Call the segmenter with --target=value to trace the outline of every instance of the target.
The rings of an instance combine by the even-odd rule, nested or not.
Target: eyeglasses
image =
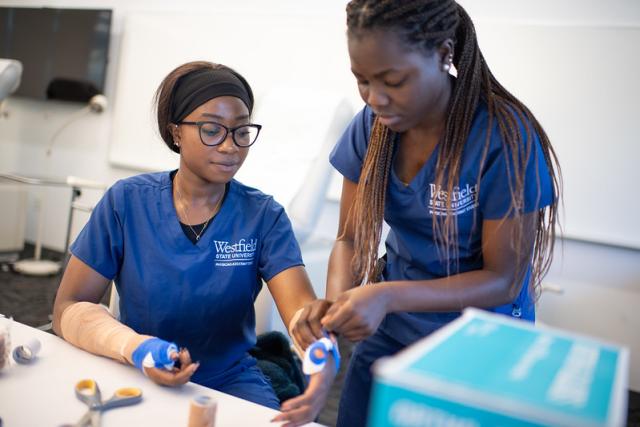
[[[255,142],[260,132],[262,126],[258,124],[247,124],[231,128],[219,123],[208,121],[199,121],[197,122],[183,121],[178,124],[198,126],[200,138],[202,143],[207,146],[214,146],[222,144],[226,139],[229,132],[231,132],[233,142],[239,147],[249,147]]]

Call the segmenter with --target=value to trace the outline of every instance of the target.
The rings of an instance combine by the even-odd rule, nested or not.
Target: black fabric
[[[222,96],[232,96],[241,99],[245,104],[251,113],[253,106],[253,95],[241,79],[230,71],[225,69],[212,69],[208,68],[198,70],[183,76],[177,82],[172,101],[172,123],[179,123],[194,110],[198,107],[211,99]]]
[[[257,359],[257,365],[263,373],[270,381],[278,398],[281,403],[287,400],[303,393],[305,388],[305,384],[299,359],[294,355],[290,348],[290,344],[287,338],[281,332],[273,331],[258,336],[256,346],[248,352]]]
[[[100,94],[99,91],[92,82],[77,79],[55,78],[47,85],[46,94],[47,99],[52,99],[87,103],[94,95]]]

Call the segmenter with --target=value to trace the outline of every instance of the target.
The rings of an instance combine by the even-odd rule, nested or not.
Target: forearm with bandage
[[[75,346],[97,355],[105,356],[118,361],[134,365],[144,372],[144,367],[158,367],[169,369],[174,366],[170,356],[172,352],[177,352],[177,345],[150,336],[139,334],[113,317],[104,306],[88,302],[76,302],[67,307],[63,312],[60,322],[60,327],[63,338]]]
[[[142,342],[153,337],[139,334],[134,331],[114,318],[103,305],[83,301],[74,303],[65,308],[60,319],[60,329],[65,340],[78,347],[94,354],[108,357],[124,363],[133,364],[132,353]]]

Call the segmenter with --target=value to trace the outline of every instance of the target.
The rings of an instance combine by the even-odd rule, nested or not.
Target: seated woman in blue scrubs
[[[159,132],[168,148],[180,155],[179,170],[141,175],[119,181],[110,188],[94,210],[90,219],[71,248],[71,257],[63,277],[54,307],[54,331],[73,343],[89,351],[136,365],[153,380],[161,384],[176,385],[191,381],[276,409],[280,405],[272,388],[247,352],[256,343],[254,303],[264,279],[286,325],[295,312],[315,298],[288,218],[282,206],[268,196],[233,179],[259,134],[261,126],[250,122],[254,99],[250,86],[242,76],[227,67],[206,62],[191,62],[176,68],[162,82],[156,93]],[[314,377],[302,405],[283,419],[300,422],[311,421],[320,409],[330,381]],[[112,279],[120,297],[120,323],[97,307]]]
[[[371,382],[371,365],[377,358],[394,354],[457,317],[463,308],[473,306],[533,322],[535,295],[552,257],[558,198],[557,160],[546,133],[531,112],[493,77],[481,53],[470,17],[454,0],[352,0],[347,7],[348,45],[352,71],[365,106],[352,121],[330,155],[331,164],[344,176],[338,234],[329,261],[326,298],[334,303],[316,301],[304,309],[293,329],[297,340],[305,346],[316,336],[319,325],[350,340],[359,341],[350,360],[339,409],[338,426],[365,426]],[[377,260],[383,220],[390,226],[384,258]]]

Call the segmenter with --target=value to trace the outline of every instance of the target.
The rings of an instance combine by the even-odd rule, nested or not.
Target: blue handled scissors
[[[142,399],[142,389],[130,387],[117,389],[114,393],[112,397],[105,401],[102,401],[101,393],[97,383],[91,379],[85,379],[78,382],[75,386],[75,393],[78,399],[85,403],[88,407],[87,411],[74,426],[83,427],[88,425],[92,427],[100,427],[101,415],[102,411],[112,408],[131,405],[139,403]]]

